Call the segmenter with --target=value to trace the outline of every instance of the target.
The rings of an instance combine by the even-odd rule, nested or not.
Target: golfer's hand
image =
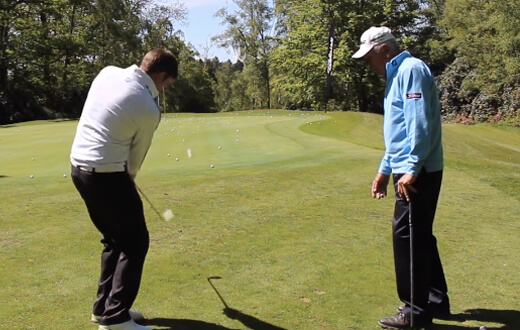
[[[378,173],[372,184],[372,197],[377,199],[381,199],[387,196],[387,188],[389,181],[389,176],[381,173]]]
[[[410,174],[404,174],[400,179],[398,182],[397,186],[397,190],[399,194],[399,195],[404,196],[407,201],[409,202],[410,200],[410,196],[411,192],[412,192],[416,193],[417,191],[412,185],[416,178],[416,177]]]

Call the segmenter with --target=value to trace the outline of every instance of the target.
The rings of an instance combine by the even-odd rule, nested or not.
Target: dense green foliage
[[[162,98],[164,112],[210,112],[270,108],[317,110],[349,110],[380,113],[385,82],[361,62],[351,59],[363,31],[374,24],[391,26],[403,47],[427,62],[438,77],[445,118],[461,122],[504,122],[520,126],[520,64],[518,60],[520,49],[520,28],[517,23],[520,12],[520,0],[498,0],[494,2],[459,0],[233,0],[238,10],[231,12],[223,8],[215,14],[226,27],[222,34],[213,36],[216,45],[234,48],[240,59],[235,63],[221,63],[218,58],[205,58],[183,40],[181,31],[177,31],[173,26],[186,20],[186,8],[178,1],[159,2],[152,0],[110,0],[99,2],[84,0],[0,0],[0,124],[42,118],[74,118],[79,114],[91,80],[101,68],[107,65],[127,66],[138,63],[142,55],[150,48],[162,47],[171,49],[180,59],[180,79]],[[332,77],[327,80],[330,33],[334,33]]]

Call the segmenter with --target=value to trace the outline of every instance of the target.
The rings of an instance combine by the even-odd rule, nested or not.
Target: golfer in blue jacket
[[[379,325],[384,328],[399,329],[409,329],[413,322],[413,328],[421,328],[432,323],[432,318],[448,318],[450,314],[450,305],[447,293],[447,286],[433,230],[433,225],[443,174],[443,152],[441,134],[441,114],[439,98],[435,80],[426,64],[406,51],[402,51],[390,29],[386,27],[372,27],[362,34],[360,48],[352,57],[356,59],[362,59],[378,74],[386,78],[386,88],[384,100],[384,137],[386,150],[372,185],[372,196],[377,199],[386,197],[388,183],[392,175],[396,197],[393,222],[393,248],[398,296],[404,305],[399,307],[396,315],[379,319]],[[413,232],[410,236],[410,222]]]

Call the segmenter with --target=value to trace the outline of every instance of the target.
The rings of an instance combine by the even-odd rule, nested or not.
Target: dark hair
[[[166,72],[166,76],[176,79],[178,75],[178,63],[176,57],[169,51],[161,49],[155,49],[148,52],[143,58],[141,63],[140,68],[148,74],[153,74],[157,73]]]

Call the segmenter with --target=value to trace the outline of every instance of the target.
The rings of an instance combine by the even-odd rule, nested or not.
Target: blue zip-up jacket
[[[403,51],[386,64],[386,88],[384,102],[384,137],[386,150],[378,172],[386,175],[395,174],[410,174],[417,176],[423,167],[428,173],[443,170],[443,151],[441,137],[441,114],[439,98],[435,80],[428,67],[423,61],[414,57],[407,51]]]

